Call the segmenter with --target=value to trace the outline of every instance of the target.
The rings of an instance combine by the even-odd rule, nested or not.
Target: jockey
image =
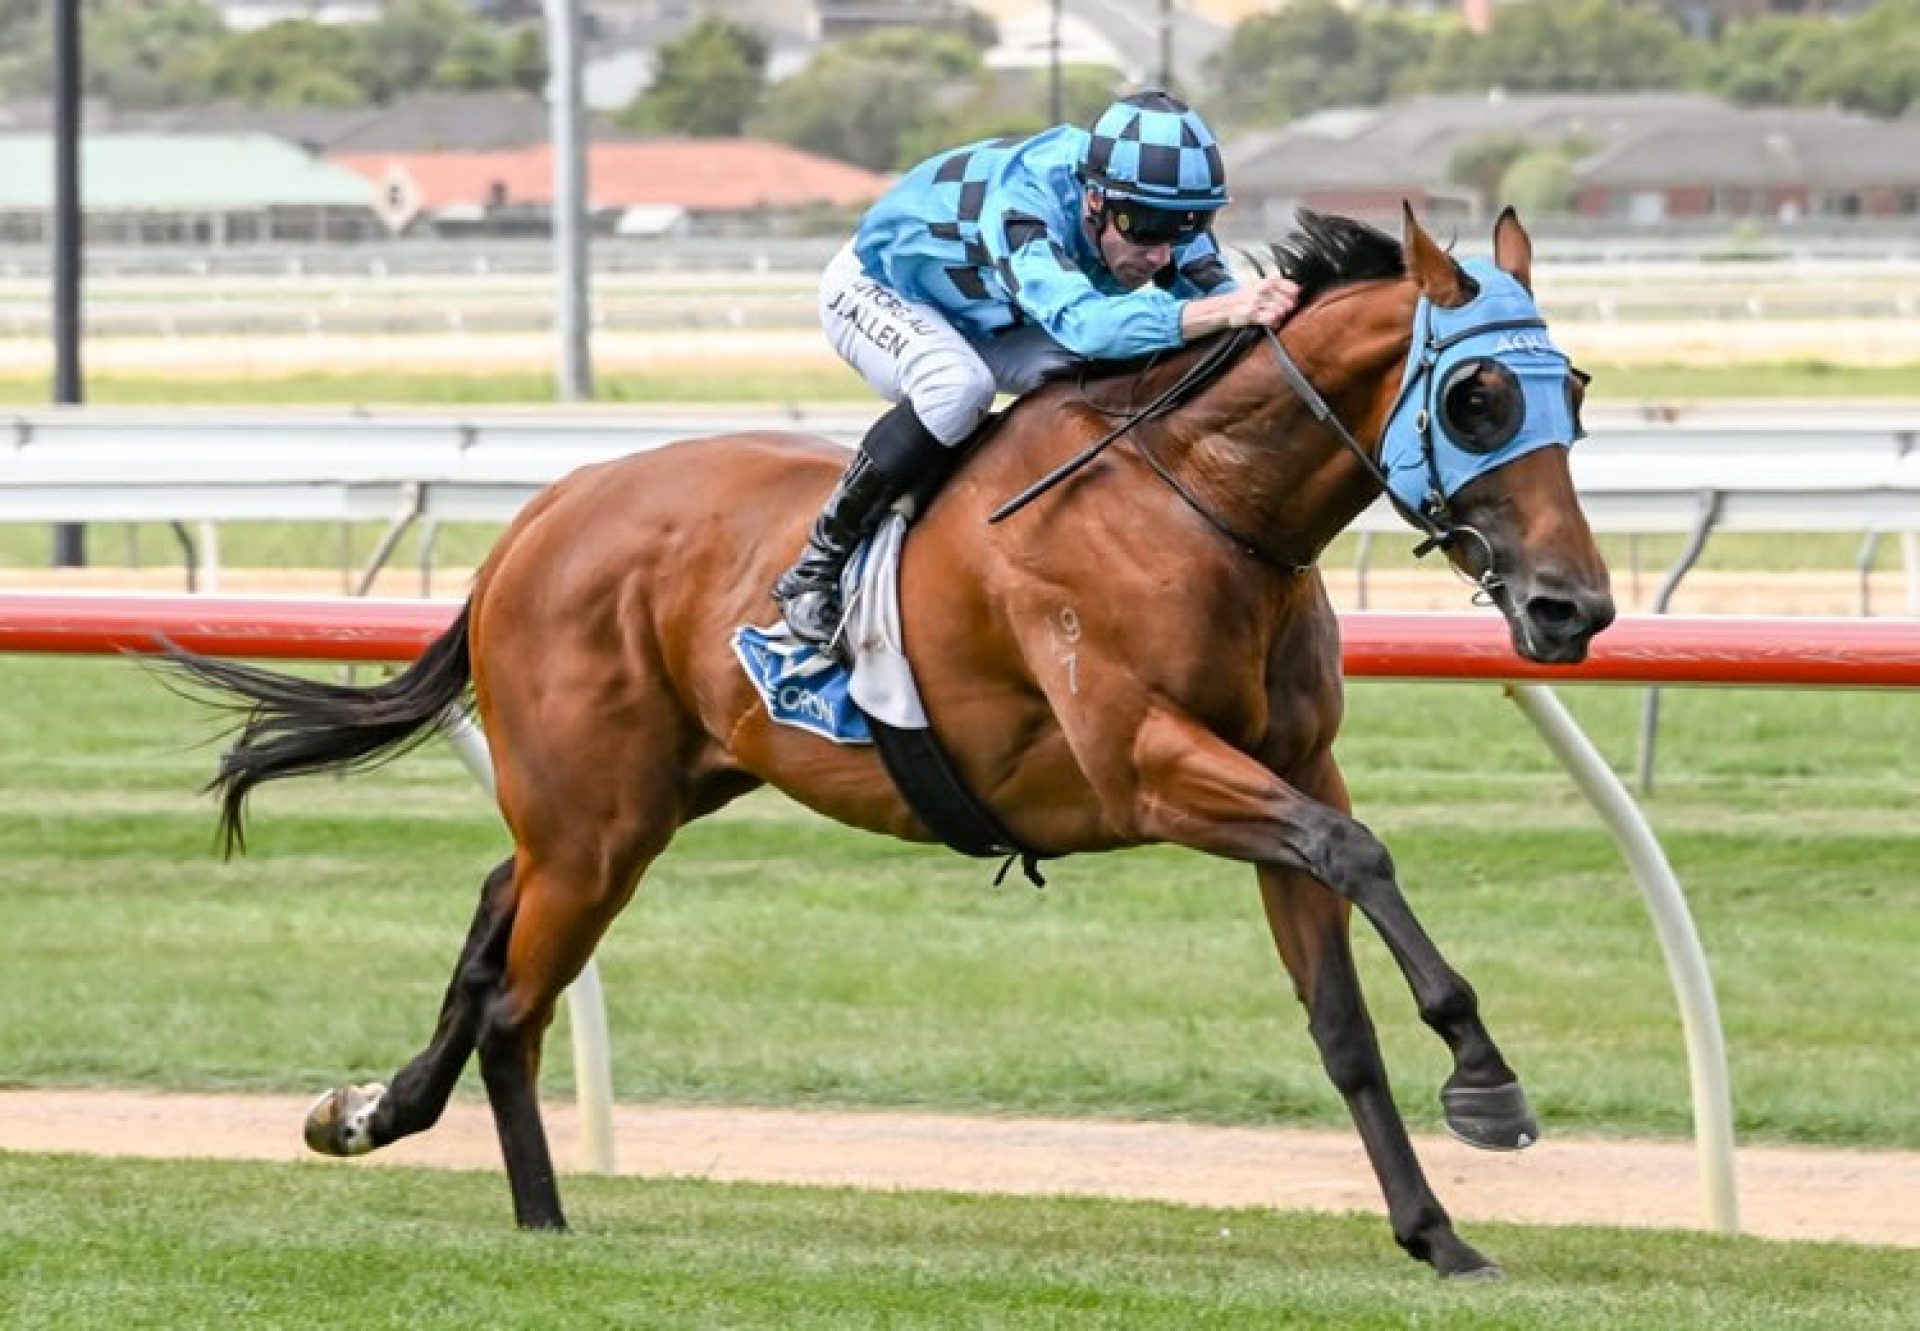
[[[1165,92],[1148,89],[1112,103],[1088,130],[1065,124],[1027,138],[986,141],[942,152],[906,173],[865,215],[853,240],[828,264],[820,283],[820,319],[831,345],[892,407],[874,422],[813,526],[805,549],[772,592],[797,636],[830,649],[841,619],[839,580],[847,559],[888,508],[974,432],[1000,391],[1018,395],[1080,360],[1131,358],[1253,323],[1278,326],[1292,309],[1298,289],[1278,276],[1242,288],[1229,273],[1211,235],[1211,223],[1229,197],[1217,141],[1198,113]]]

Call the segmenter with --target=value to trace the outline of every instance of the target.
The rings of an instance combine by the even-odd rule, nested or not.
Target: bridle
[[[1423,404],[1417,424],[1425,463],[1435,482],[1428,504],[1415,509],[1393,493],[1386,473],[1343,422],[1290,355],[1274,328],[1258,326],[1236,330],[1218,343],[1144,407],[1124,414],[1122,420],[1102,437],[995,509],[987,520],[994,525],[1010,517],[1078,471],[1139,424],[1168,414],[1217,379],[1250,346],[1264,335],[1283,378],[1308,411],[1345,446],[1402,517],[1425,536],[1413,550],[1416,557],[1451,548],[1467,537],[1479,543],[1484,555],[1481,574],[1469,578],[1483,597],[1494,598],[1503,587],[1491,542],[1475,527],[1455,520],[1439,484],[1431,434],[1433,410],[1431,369],[1439,350],[1430,337],[1421,352],[1420,367],[1403,386],[1389,424],[1420,379],[1429,381],[1428,401]],[[1153,472],[1208,524],[1248,556],[1295,576],[1309,572],[1313,565],[1282,558],[1236,528],[1190,489],[1158,456],[1141,435],[1130,440]],[[1493,324],[1472,331],[1495,331]]]
[[[1505,585],[1497,573],[1495,548],[1480,529],[1456,519],[1442,487],[1432,437],[1437,382],[1431,372],[1441,347],[1429,336],[1419,354],[1418,365],[1402,388],[1382,430],[1381,448],[1391,424],[1419,382],[1427,382],[1427,395],[1415,421],[1424,467],[1432,481],[1426,502],[1417,508],[1404,502],[1393,490],[1385,471],[1349,430],[1289,354],[1275,329],[1261,326],[1283,377],[1308,411],[1346,447],[1400,515],[1425,537],[1412,549],[1415,558],[1424,558],[1435,550],[1450,550],[1467,537],[1478,543],[1484,556],[1478,577],[1463,574],[1480,595],[1492,600]],[[1503,323],[1477,326],[1472,333],[1495,331],[1516,324]],[[1463,334],[1448,341],[1465,340]],[[1544,321],[1530,321],[1544,328]]]

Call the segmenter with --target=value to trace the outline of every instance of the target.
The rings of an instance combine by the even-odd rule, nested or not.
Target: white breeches
[[[819,293],[820,322],[832,347],[888,402],[910,401],[919,420],[934,437],[950,447],[965,440],[992,407],[996,393],[1021,394],[1077,359],[1036,325],[1022,325],[1006,334],[975,342],[955,330],[937,307],[903,297],[864,274],[850,243],[837,254],[823,272]]]

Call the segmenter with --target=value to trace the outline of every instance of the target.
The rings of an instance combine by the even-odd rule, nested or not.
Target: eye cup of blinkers
[[[1586,437],[1587,433],[1581,418],[1581,407],[1584,391],[1592,382],[1592,375],[1576,366],[1572,366],[1564,386],[1569,417],[1572,423],[1573,438],[1576,442]]]
[[[1447,374],[1438,393],[1438,420],[1450,440],[1464,451],[1482,454],[1498,450],[1517,437],[1525,418],[1525,397],[1515,373],[1505,365],[1488,357],[1462,361]]]

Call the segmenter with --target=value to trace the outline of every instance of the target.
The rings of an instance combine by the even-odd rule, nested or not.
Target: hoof
[[[304,1129],[304,1141],[311,1150],[324,1155],[347,1157],[366,1154],[375,1148],[371,1132],[371,1119],[386,1093],[384,1084],[374,1083],[364,1086],[351,1086],[334,1089],[321,1095],[308,1111]]]
[[[1441,1277],[1449,1282],[1462,1283],[1490,1283],[1503,1281],[1506,1277],[1503,1269],[1495,1263],[1483,1260],[1483,1264],[1478,1266],[1455,1271],[1441,1273]]]
[[[1442,1233],[1432,1235],[1425,1244],[1405,1245],[1410,1254],[1430,1263],[1439,1278],[1450,1281],[1491,1281],[1505,1279],[1503,1270],[1448,1228]]]
[[[1540,1137],[1538,1124],[1518,1082],[1490,1088],[1443,1087],[1441,1098],[1446,1126],[1450,1133],[1466,1144],[1485,1150],[1510,1151],[1523,1149],[1534,1144]]]

